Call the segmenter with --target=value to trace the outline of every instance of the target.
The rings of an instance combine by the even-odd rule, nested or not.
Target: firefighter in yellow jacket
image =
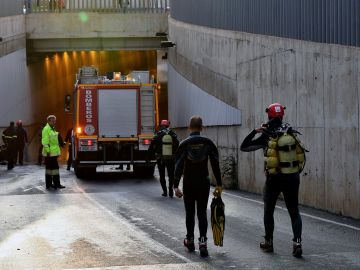
[[[47,122],[46,126],[42,130],[42,138],[41,142],[43,148],[42,153],[45,158],[46,171],[45,172],[46,189],[52,187],[55,189],[60,188],[64,188],[66,187],[60,184],[60,178],[58,161],[57,160],[61,153],[60,148],[59,137],[59,133],[55,130],[56,118],[54,115],[49,115],[47,118]]]
[[[301,237],[302,229],[302,222],[298,206],[298,196],[300,180],[300,173],[304,167],[305,163],[305,150],[297,136],[298,132],[292,129],[291,126],[282,122],[285,109],[280,103],[275,103],[268,106],[267,111],[269,122],[254,130],[244,139],[240,150],[247,152],[253,151],[260,149],[264,149],[265,170],[266,180],[263,197],[264,199],[264,214],[265,236],[265,241],[260,244],[260,248],[266,252],[273,252],[274,212],[277,199],[280,193],[282,193],[291,219],[293,234],[293,255],[296,257],[301,257],[302,253]],[[256,134],[262,134],[258,137],[254,138]]]

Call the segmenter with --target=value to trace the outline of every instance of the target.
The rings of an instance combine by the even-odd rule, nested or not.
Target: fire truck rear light
[[[121,80],[121,72],[114,72],[113,75],[113,79],[116,80]]]
[[[149,145],[151,141],[148,139],[144,139],[143,144],[145,145]]]
[[[97,141],[96,139],[90,139],[84,138],[79,140],[79,151],[96,151],[98,150]]]
[[[81,134],[82,130],[81,127],[77,127],[76,132],[79,134]]]

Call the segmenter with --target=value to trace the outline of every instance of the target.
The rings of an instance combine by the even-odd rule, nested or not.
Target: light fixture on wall
[[[162,48],[166,48],[175,47],[176,45],[174,42],[170,41],[161,41],[161,44],[160,44]]]
[[[167,35],[167,33],[163,32],[156,32],[156,37],[166,37]]]

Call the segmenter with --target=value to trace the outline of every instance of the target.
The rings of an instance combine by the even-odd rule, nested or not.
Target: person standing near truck
[[[160,178],[160,183],[163,191],[162,196],[166,197],[169,194],[169,197],[173,198],[174,169],[175,171],[175,153],[179,145],[176,133],[169,128],[170,122],[167,120],[161,120],[158,133],[157,132],[152,140],[148,150],[150,154],[154,152],[156,157]],[[165,175],[165,169],[167,169],[169,183],[168,188],[169,193],[168,194],[167,189]]]
[[[46,126],[42,130],[42,147],[43,145],[42,153],[45,158],[45,163],[46,167],[45,174],[46,189],[52,187],[55,189],[60,188],[64,188],[66,187],[60,184],[60,178],[58,160],[57,160],[61,153],[60,146],[59,137],[59,133],[55,129],[56,120],[56,116],[50,114],[47,118],[47,122]]]

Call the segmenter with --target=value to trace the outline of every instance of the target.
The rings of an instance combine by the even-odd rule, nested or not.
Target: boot
[[[169,188],[169,197],[172,198],[173,198],[174,195],[173,188]]]
[[[50,175],[45,174],[47,175],[45,175],[46,189],[54,188],[54,185],[52,183],[52,176]]]
[[[184,241],[184,245],[188,250],[189,252],[193,252],[195,250],[194,239],[195,238],[191,237],[189,238],[185,238]]]
[[[265,241],[260,243],[260,248],[265,252],[269,253],[273,252],[273,241],[271,237],[268,241],[265,237]]]
[[[208,256],[207,243],[207,238],[205,237],[200,237],[199,240],[199,246],[200,256],[202,257],[206,257]]]
[[[299,258],[302,256],[302,249],[301,240],[302,239],[298,238],[294,241],[293,242],[293,251],[292,253],[294,257]]]
[[[166,184],[164,184],[161,180],[160,183],[163,191],[162,195],[163,197],[167,197],[167,189]]]
[[[55,187],[61,189],[66,187],[62,185],[60,183],[60,175],[54,175],[53,178],[54,185]]]

